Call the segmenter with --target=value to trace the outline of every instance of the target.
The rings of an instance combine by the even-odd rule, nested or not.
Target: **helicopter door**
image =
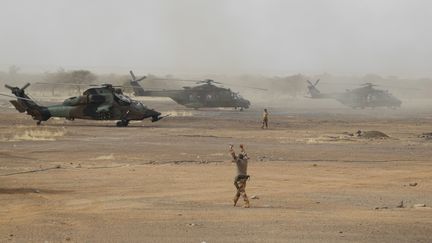
[[[90,94],[89,96],[88,94],[88,103],[93,104],[91,103],[95,104],[99,104],[105,102],[105,96],[101,95],[94,94]]]

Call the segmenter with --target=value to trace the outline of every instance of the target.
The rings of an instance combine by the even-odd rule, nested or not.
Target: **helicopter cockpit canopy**
[[[238,93],[232,92],[232,96],[235,100],[239,100],[244,98]]]
[[[121,105],[130,105],[132,102],[132,98],[131,100],[128,96],[118,93],[114,92],[116,93],[113,93],[115,97]]]
[[[142,103],[142,102],[134,100],[132,100],[131,106],[136,109],[139,110],[144,110],[148,108]]]

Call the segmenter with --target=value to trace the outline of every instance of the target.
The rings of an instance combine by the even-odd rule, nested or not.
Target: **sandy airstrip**
[[[329,113],[272,112],[270,130],[259,129],[260,109],[256,108],[242,112],[227,110],[208,110],[192,111],[177,106],[173,112],[168,106],[159,107],[155,104],[149,105],[174,115],[157,123],[148,121],[131,123],[130,127],[117,129],[112,122],[51,120],[38,128],[30,118],[9,108],[2,108],[0,116],[0,242],[347,242],[432,242],[432,142],[418,136],[432,130],[431,114],[401,117],[397,115],[379,116],[380,110],[364,117],[365,111],[347,114]],[[233,207],[231,200],[234,194],[233,179],[236,167],[230,161],[227,149],[230,142],[237,144],[244,143],[251,158],[249,169],[251,177],[247,187],[247,194],[259,198],[251,200],[251,208]],[[380,130],[391,137],[386,139],[366,139],[348,135],[358,130]],[[426,207],[414,207],[424,203]]]

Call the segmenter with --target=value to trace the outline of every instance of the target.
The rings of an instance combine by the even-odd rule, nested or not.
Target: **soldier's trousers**
[[[268,120],[266,119],[265,118],[262,122],[262,128],[268,128]]]
[[[249,200],[245,191],[246,185],[246,183],[247,179],[239,179],[235,181],[234,184],[236,186],[237,190],[236,194],[234,198],[235,203],[237,202],[240,197],[241,196],[242,196],[245,203],[248,204],[249,204]]]

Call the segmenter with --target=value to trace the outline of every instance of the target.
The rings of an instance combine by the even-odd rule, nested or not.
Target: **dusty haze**
[[[0,0],[0,242],[340,242],[432,242],[432,47],[432,1],[428,0],[163,0],[90,0]],[[167,117],[157,122],[132,120],[128,127],[116,127],[116,121],[52,118],[38,126],[31,116],[18,112],[10,101],[11,90],[5,88],[4,84],[22,87],[27,82],[32,83],[25,93],[42,105],[62,104],[65,99],[81,94],[89,83],[125,84],[125,93]],[[141,82],[145,89],[179,89],[197,84],[172,79],[214,79],[251,101],[251,108],[241,111],[230,108],[186,108],[168,98],[136,97],[131,94],[128,70],[133,70],[137,77],[149,76]],[[358,88],[361,83],[372,82],[381,90],[387,90],[403,101],[399,109],[377,108],[353,109],[334,99],[306,99],[306,80],[319,80],[318,89],[325,94]],[[238,153],[240,144],[244,144],[249,158],[247,192],[251,199],[251,208],[233,207],[235,165],[231,161],[228,144],[234,144]],[[48,108],[58,112],[76,108],[81,112],[118,112],[117,105],[110,107],[108,96],[103,103],[92,103],[93,97],[80,97],[80,105]],[[269,110],[269,129],[261,129],[263,107]],[[129,119],[129,111],[123,112],[121,119]],[[265,93],[249,86],[269,89]],[[50,113],[42,108],[30,112]],[[365,100],[372,100],[373,96],[360,96]]]
[[[430,65],[432,61],[432,37],[431,28],[432,2],[417,0],[346,1],[342,0],[309,1],[245,0],[227,1],[192,0],[176,1],[163,0],[145,1],[69,1],[47,0],[36,1],[4,0],[0,12],[0,54],[0,69],[6,70],[11,65],[17,65],[27,71],[53,71],[60,67],[68,69],[86,68],[102,72],[124,72],[132,68],[140,72],[150,72],[188,74],[255,74],[278,75],[301,73],[318,73],[327,72],[346,75],[373,73],[406,77],[423,77],[432,76]]]

